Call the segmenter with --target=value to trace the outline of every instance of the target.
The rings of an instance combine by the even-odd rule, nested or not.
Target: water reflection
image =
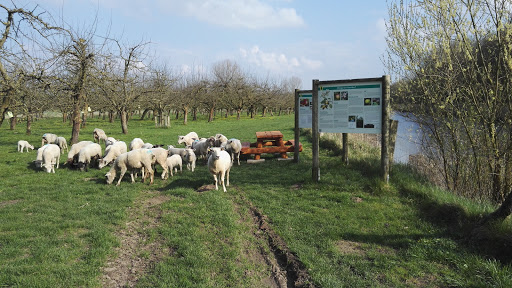
[[[420,137],[421,133],[417,124],[411,121],[408,117],[404,117],[404,116],[394,112],[391,118],[399,121],[398,126],[396,142],[395,146],[394,159],[394,163],[408,163],[409,155],[418,154],[420,150],[420,146],[419,144],[421,139]]]

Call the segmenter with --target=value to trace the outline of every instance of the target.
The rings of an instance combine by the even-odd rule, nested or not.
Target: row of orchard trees
[[[423,131],[424,139],[424,151],[444,177],[445,186],[462,195],[482,199],[490,199],[503,205],[490,218],[503,219],[512,213],[512,27],[512,4],[510,0],[475,1],[471,0],[426,0],[422,1],[396,1],[389,6],[388,41],[388,68],[396,77],[395,103],[400,103],[404,109],[411,112]]]
[[[2,98],[0,109],[0,127],[9,111],[14,117],[14,124],[18,115],[27,118],[27,133],[29,133],[33,117],[47,111],[60,111],[65,119],[69,117],[72,124],[71,143],[77,143],[80,129],[86,123],[88,109],[119,116],[122,133],[128,133],[128,122],[133,111],[152,111],[161,122],[173,111],[182,115],[186,124],[190,113],[195,121],[198,113],[208,113],[208,121],[213,121],[215,112],[236,113],[239,118],[244,110],[252,116],[259,112],[291,110],[294,106],[294,89],[301,86],[300,79],[294,77],[287,79],[259,78],[243,70],[235,61],[227,60],[214,63],[211,68],[203,68],[187,73],[183,73],[160,63],[166,62],[150,56],[151,43],[142,41],[130,45],[109,35],[97,35],[95,22],[85,29],[78,30],[63,24],[55,24],[50,15],[36,6],[31,10],[17,7],[11,2],[11,6],[0,4],[3,29],[0,41],[0,94]]]

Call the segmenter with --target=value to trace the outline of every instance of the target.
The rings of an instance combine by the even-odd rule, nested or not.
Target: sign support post
[[[312,82],[312,152],[313,156],[312,173],[312,178],[314,182],[320,182],[319,155],[319,131],[318,126],[319,128],[318,113],[319,115],[318,106],[318,88],[319,80],[315,78]]]

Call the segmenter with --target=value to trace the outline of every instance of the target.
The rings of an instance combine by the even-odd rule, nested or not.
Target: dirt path
[[[271,272],[271,276],[263,279],[261,287],[276,287],[280,288],[291,287],[315,287],[305,266],[293,252],[288,247],[285,241],[272,229],[268,218],[257,208],[238,191],[237,196],[234,196],[233,202],[236,210],[242,219],[250,217],[253,225],[252,232],[253,236],[257,239],[258,246],[257,253],[251,253],[255,260],[263,259],[268,268]]]
[[[116,257],[109,260],[103,270],[102,283],[102,287],[134,287],[140,277],[147,271],[151,264],[157,262],[165,256],[169,254],[169,249],[160,243],[159,239],[149,241],[146,231],[154,228],[159,225],[162,212],[159,205],[171,199],[167,196],[162,195],[157,191],[145,191],[129,210],[128,222],[125,225],[125,227],[116,233],[121,245],[115,249]]]

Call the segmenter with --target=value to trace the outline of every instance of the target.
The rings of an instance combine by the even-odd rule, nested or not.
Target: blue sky
[[[151,42],[150,48],[158,60],[179,71],[207,70],[216,62],[227,59],[235,61],[246,71],[254,75],[284,78],[296,76],[302,79],[302,89],[311,89],[312,79],[327,80],[379,77],[387,73],[380,59],[385,51],[385,20],[387,16],[387,3],[383,0],[346,1],[276,0],[149,0],[145,1],[129,0],[16,0],[18,6],[32,8],[37,4],[51,13],[54,18],[61,18],[74,27],[87,27],[97,16],[99,31],[110,25],[111,35],[122,39],[124,43],[136,44],[143,40]]]

